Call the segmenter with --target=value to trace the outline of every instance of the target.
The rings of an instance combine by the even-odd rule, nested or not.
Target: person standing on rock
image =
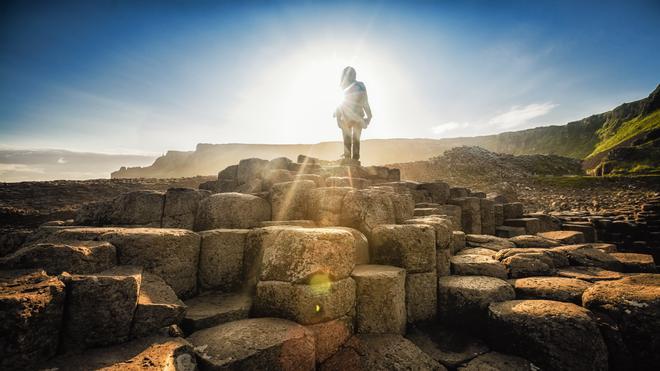
[[[334,116],[336,118],[338,127],[342,130],[344,147],[343,159],[342,163],[359,163],[360,153],[360,143],[361,131],[367,128],[372,118],[372,113],[368,101],[367,91],[364,83],[356,80],[356,72],[353,67],[347,66],[343,71],[341,77],[340,86],[344,91],[344,100],[336,110]]]

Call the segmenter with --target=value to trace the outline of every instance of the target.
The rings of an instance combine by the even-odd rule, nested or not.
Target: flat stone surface
[[[464,255],[481,255],[485,256],[492,257],[496,254],[496,252],[490,249],[482,248],[466,248],[454,254],[457,256]]]
[[[573,266],[562,268],[557,270],[557,275],[563,277],[574,278],[592,282],[607,280],[616,280],[624,277],[620,272],[609,271],[601,268],[595,267],[589,267]]]
[[[249,295],[240,293],[217,293],[209,292],[188,300],[185,303],[187,309],[181,324],[186,333],[190,333],[224,323],[244,319],[248,317],[252,304],[252,299]]]
[[[137,337],[144,336],[155,333],[160,329],[169,325],[178,324],[181,320],[186,309],[185,305],[176,295],[169,285],[167,285],[159,276],[144,272],[142,275],[142,279],[136,308],[133,316],[132,335]]]
[[[453,275],[468,276],[489,276],[504,279],[508,277],[506,266],[502,263],[488,256],[482,255],[458,255],[451,258],[451,270]]]
[[[498,237],[494,236],[477,234],[466,234],[466,245],[469,247],[478,247],[485,248],[497,251],[508,248],[515,248],[516,246],[514,243],[505,238]]]
[[[517,248],[533,248],[537,247],[540,248],[544,248],[555,247],[560,245],[560,243],[552,239],[551,239],[536,235],[522,235],[509,238],[509,241],[513,242]]]
[[[536,234],[539,236],[550,239],[555,240],[563,244],[579,244],[585,242],[584,233],[577,231],[550,231],[548,232],[543,232]]]
[[[6,257],[0,259],[0,269],[26,269],[35,268],[44,269],[48,275],[56,275],[65,272],[76,274],[87,274],[99,272],[110,268],[116,265],[117,259],[115,246],[107,242],[97,241],[74,241],[66,244],[62,243],[40,243],[26,246]]]
[[[0,368],[8,370],[15,369],[29,369],[55,355],[58,346],[63,317],[65,297],[65,286],[57,277],[49,277],[42,269],[25,270],[0,271],[0,351],[2,355],[0,359]]]
[[[198,357],[198,361],[202,369],[265,370],[315,370],[315,345],[314,334],[303,326],[287,320],[274,318],[256,318],[230,322],[196,332],[187,338],[194,346]]]
[[[652,255],[648,254],[630,253],[620,253],[614,252],[609,254],[621,263],[623,272],[632,273],[656,273],[656,266]]]
[[[552,250],[561,252],[568,258],[571,265],[590,266],[617,271],[621,271],[622,265],[615,257],[598,249],[593,248],[588,244],[579,244],[577,245],[566,245],[555,248]]]
[[[583,292],[593,284],[579,279],[560,277],[528,277],[513,280],[512,284],[516,292],[516,298],[521,299],[541,299],[570,302],[581,305]]]
[[[535,276],[546,276],[555,274],[555,270],[552,258],[543,253],[520,253],[503,259],[502,262],[506,267],[509,277],[513,278],[517,278]]]
[[[606,346],[599,329],[588,310],[574,304],[547,300],[512,300],[489,305],[488,331],[491,345],[499,351],[524,357],[542,369],[557,370],[605,370],[608,366],[608,355]]]

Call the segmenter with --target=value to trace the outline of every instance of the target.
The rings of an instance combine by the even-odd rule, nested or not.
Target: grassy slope
[[[587,158],[592,157],[598,154],[609,150],[613,148],[617,145],[627,140],[652,130],[660,128],[660,109],[644,117],[637,117],[627,121],[622,124],[612,133],[607,133],[605,138],[602,139]]]

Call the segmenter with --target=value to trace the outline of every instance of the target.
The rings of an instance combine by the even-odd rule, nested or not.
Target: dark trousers
[[[358,122],[346,122],[341,125],[343,137],[344,147],[344,158],[348,159],[353,158],[351,159],[359,160],[360,156],[360,140],[362,128],[362,124]]]

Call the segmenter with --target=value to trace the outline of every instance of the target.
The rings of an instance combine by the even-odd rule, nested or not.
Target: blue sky
[[[566,122],[611,109],[620,103],[646,97],[660,82],[660,3],[656,1],[598,1],[294,2],[241,2],[237,4],[215,2],[93,1],[3,1],[0,18],[0,148],[54,148],[89,152],[157,154],[170,149],[191,150],[198,142],[303,143],[336,140],[340,137],[331,115],[338,96],[337,82],[341,68],[349,63],[357,68],[358,78],[366,83],[375,117],[363,138],[422,137],[434,138],[479,135]]]

